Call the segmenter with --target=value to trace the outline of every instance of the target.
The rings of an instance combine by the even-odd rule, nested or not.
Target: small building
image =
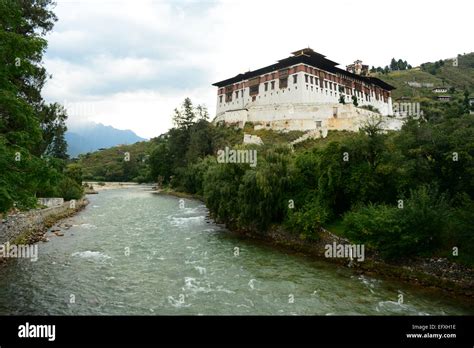
[[[447,93],[448,91],[448,87],[436,87],[431,90],[435,93]]]
[[[368,75],[369,67],[368,65],[363,65],[361,60],[356,60],[354,63],[346,66],[346,70],[352,73],[357,75],[366,76]]]
[[[437,100],[440,101],[447,102],[451,101],[452,97],[448,95],[444,95],[440,96],[437,96]]]

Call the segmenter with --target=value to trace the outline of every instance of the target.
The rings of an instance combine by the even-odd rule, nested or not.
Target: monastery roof
[[[338,63],[335,62],[328,59],[323,55],[309,48],[305,48],[292,53],[293,55],[287,58],[280,60],[276,63],[259,69],[239,74],[231,78],[214,83],[213,86],[222,87],[245,80],[288,67],[294,65],[303,63],[329,72],[341,74],[349,77],[377,85],[386,90],[392,90],[396,88],[388,84],[377,78],[358,75],[337,67]]]

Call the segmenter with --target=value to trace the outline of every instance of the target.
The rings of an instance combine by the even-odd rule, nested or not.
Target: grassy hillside
[[[261,138],[264,144],[287,144],[297,139],[302,136],[306,132],[300,131],[278,132],[270,130],[265,129],[255,130],[253,122],[247,122],[244,129],[244,133],[255,135]]]
[[[425,97],[434,98],[437,94],[432,92],[432,87],[413,87],[408,84],[409,82],[428,83],[432,83],[434,87],[444,86],[450,88],[454,88],[448,94],[461,94],[466,89],[472,94],[474,91],[474,53],[467,54],[458,56],[458,67],[453,66],[453,59],[447,59],[432,63],[424,63],[418,68],[401,71],[394,71],[387,74],[379,73],[372,74],[397,88],[393,92],[393,99],[404,97],[416,98],[421,97]]]

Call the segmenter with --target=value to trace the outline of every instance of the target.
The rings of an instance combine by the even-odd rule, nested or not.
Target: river
[[[144,186],[126,189],[107,190],[89,197],[90,203],[83,211],[66,221],[73,225],[62,237],[51,237],[49,242],[38,244],[38,260],[14,259],[0,267],[0,314],[63,315],[391,315],[453,315],[474,314],[472,305],[440,293],[398,282],[357,275],[351,269],[277,249],[236,236],[209,219],[206,207],[199,201],[186,199],[180,204],[180,198],[150,193]]]

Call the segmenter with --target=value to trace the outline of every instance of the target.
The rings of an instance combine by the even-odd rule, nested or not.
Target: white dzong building
[[[357,130],[359,121],[365,117],[375,113],[360,107],[369,105],[378,110],[377,114],[385,116],[392,115],[391,91],[395,88],[377,78],[365,76],[366,68],[357,60],[354,65],[348,66],[349,71],[338,68],[336,63],[309,48],[306,48],[292,53],[290,57],[280,60],[276,63],[256,70],[247,72],[213,84],[218,87],[215,123],[221,122],[243,126],[247,122],[251,122],[258,127],[282,130],[317,130],[340,129]],[[353,97],[357,99],[358,108],[353,105]],[[387,125],[387,128],[398,128],[398,126]]]

